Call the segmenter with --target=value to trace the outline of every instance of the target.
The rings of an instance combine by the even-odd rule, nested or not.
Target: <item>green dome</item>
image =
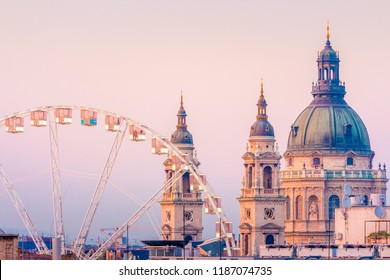
[[[318,74],[318,81],[312,85],[313,102],[301,113],[291,127],[288,143],[287,152],[309,154],[316,151],[324,153],[344,153],[349,151],[353,151],[359,154],[373,154],[370,145],[369,135],[363,122],[359,116],[346,102],[344,98],[345,94],[345,84],[340,81],[339,76],[339,58],[337,53],[333,49],[329,40],[329,28],[327,34],[327,40],[324,48],[320,53],[317,60]]]
[[[331,153],[344,153],[351,150],[357,153],[364,154],[372,154],[369,137],[366,127],[357,113],[347,104],[343,98],[333,99],[329,98],[315,98],[312,102],[298,117],[292,126],[288,142],[287,152],[310,153],[316,151]]]

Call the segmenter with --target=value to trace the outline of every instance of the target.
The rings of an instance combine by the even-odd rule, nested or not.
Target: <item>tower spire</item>
[[[178,129],[185,129],[187,128],[186,121],[186,117],[187,115],[183,105],[183,92],[181,91],[180,103],[180,107],[177,114],[178,119],[177,128]]]
[[[264,92],[263,87],[263,78],[261,78],[261,89],[260,92],[262,96]]]
[[[267,119],[268,117],[266,114],[266,109],[267,105],[266,101],[264,97],[263,80],[263,78],[261,78],[261,79],[260,97],[257,104],[258,110],[257,120],[263,119]]]
[[[327,23],[327,30],[326,35],[328,42],[330,37],[330,32],[329,21]]]

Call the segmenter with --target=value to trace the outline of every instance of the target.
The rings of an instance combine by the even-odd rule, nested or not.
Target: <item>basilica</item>
[[[317,56],[318,79],[312,86],[312,101],[299,115],[293,123],[289,132],[287,150],[280,154],[276,143],[275,130],[268,118],[266,97],[262,81],[257,106],[256,120],[249,129],[249,138],[243,156],[243,175],[241,186],[237,191],[240,215],[238,247],[240,256],[258,256],[260,246],[290,244],[327,244],[335,242],[335,210],[351,202],[364,206],[372,204],[372,196],[386,194],[386,165],[374,168],[372,163],[375,153],[371,148],[369,136],[364,123],[357,113],[347,103],[345,85],[340,79],[339,63],[341,58],[331,45],[328,25],[325,46]],[[190,240],[202,240],[202,210],[204,202],[199,191],[191,188],[189,174],[185,173],[175,186],[165,192],[161,202],[162,210],[162,229],[165,240],[183,239],[183,231]],[[175,144],[186,154],[197,167],[199,163],[194,152],[192,136],[187,129],[185,112],[182,100],[178,115],[177,129],[172,135],[171,142]],[[164,164],[168,181],[174,174],[172,159],[168,159]],[[284,158],[285,168],[281,171],[281,162]]]

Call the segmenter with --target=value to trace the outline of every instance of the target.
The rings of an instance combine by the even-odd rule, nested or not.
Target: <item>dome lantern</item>
[[[257,105],[258,109],[258,113],[256,117],[256,121],[251,127],[250,132],[250,136],[269,136],[274,137],[274,130],[272,126],[268,120],[268,117],[266,111],[267,104],[264,95],[263,85],[263,81],[261,81],[260,97],[259,98]]]
[[[330,36],[329,27],[329,22],[327,28],[326,38],[327,38],[324,48],[318,55],[317,61],[318,73],[318,79],[317,83],[313,84],[312,89],[312,94],[315,98],[317,97],[321,98],[322,97],[337,99],[343,98],[346,93],[344,84],[340,83],[339,72],[339,61],[340,63],[339,55],[333,49],[329,40]]]

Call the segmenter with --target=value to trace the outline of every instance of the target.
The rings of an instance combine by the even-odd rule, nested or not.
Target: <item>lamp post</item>
[[[328,261],[330,258],[330,233],[331,235],[330,226],[330,219],[328,219]]]
[[[220,251],[219,254],[220,258],[219,258],[221,261],[222,257],[222,239],[221,232],[222,232],[221,228],[222,224],[221,226],[222,222],[221,215],[219,216],[220,218],[219,226],[219,230],[220,244],[219,245],[220,249],[219,247]]]
[[[183,201],[183,216],[182,214],[183,218],[183,260],[185,260],[185,204]]]

